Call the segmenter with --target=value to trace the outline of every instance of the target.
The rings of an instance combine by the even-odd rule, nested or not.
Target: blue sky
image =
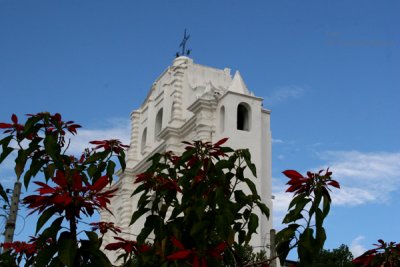
[[[191,35],[188,45],[192,50],[191,56],[196,63],[221,68],[228,67],[240,71],[249,89],[264,99],[264,107],[272,110],[273,156],[273,171],[275,202],[275,218],[277,229],[290,196],[283,193],[286,180],[280,172],[286,169],[296,169],[302,172],[330,167],[335,177],[342,185],[342,190],[334,192],[333,208],[327,222],[327,248],[334,248],[343,243],[349,245],[356,255],[380,239],[400,241],[399,219],[400,183],[400,126],[398,118],[400,114],[400,32],[399,1],[339,1],[178,1],[78,0],[62,1],[40,0],[0,0],[0,121],[8,121],[12,113],[20,115],[42,111],[61,112],[65,118],[74,120],[84,126],[73,150],[77,151],[89,140],[107,136],[127,140],[129,133],[128,114],[142,103],[153,81],[173,61],[185,27]],[[6,187],[12,185],[11,162],[6,163],[0,170],[0,180]],[[22,239],[31,234],[31,227],[26,225],[15,239]]]

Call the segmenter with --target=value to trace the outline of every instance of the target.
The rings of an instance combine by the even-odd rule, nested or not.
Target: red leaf
[[[55,113],[57,114],[54,114],[53,118],[57,121],[60,122],[61,120],[61,115],[59,113]]]
[[[106,187],[109,182],[109,180],[108,175],[107,177],[106,175],[101,177],[91,186],[91,190],[96,191],[100,191],[105,187]]]
[[[216,147],[217,147],[225,143],[228,139],[229,138],[224,138],[220,140],[213,145]]]
[[[174,237],[173,238],[172,236],[171,241],[175,247],[180,248],[178,249],[184,250],[185,248],[181,242],[177,239]]]
[[[197,255],[195,255],[193,260],[192,267],[200,267],[200,264],[199,259]]]
[[[289,187],[286,191],[287,192],[292,192],[296,191],[303,186],[299,185],[293,185]]]
[[[193,146],[193,144],[187,141],[182,141],[182,143],[190,146]]]
[[[12,124],[4,123],[0,123],[0,129],[4,129],[11,128],[14,126]]]
[[[105,141],[100,141],[94,140],[96,141],[91,141],[88,143],[92,144],[99,145],[104,145],[105,143]]]
[[[63,172],[59,170],[58,170],[56,174],[56,178],[55,176],[52,180],[58,185],[62,188],[66,188],[67,186],[67,181]]]
[[[105,248],[107,250],[116,250],[121,249],[124,245],[124,243],[120,242],[116,242],[118,243],[111,243],[106,245]]]
[[[139,249],[139,250],[141,253],[145,253],[151,249],[151,247],[145,244],[142,244]]]
[[[208,265],[206,259],[203,257],[201,260],[201,267],[208,267]]]
[[[284,175],[291,179],[297,179],[304,178],[301,174],[294,170],[287,170],[283,172]]]
[[[186,250],[182,250],[172,254],[166,257],[167,260],[172,261],[177,260],[181,260],[189,258],[189,257],[192,253],[192,251],[188,249]]]
[[[39,192],[40,196],[41,195],[54,193],[55,191],[55,189],[44,183],[40,182],[33,182],[40,186],[42,187],[36,190]]]
[[[137,175],[134,183],[139,183],[148,179],[152,177],[147,173],[142,173]]]
[[[73,178],[73,182],[72,189],[75,191],[80,191],[82,188],[82,175],[81,177],[78,173],[74,173]]]
[[[333,180],[328,183],[328,184],[334,187],[339,188],[340,188],[340,186],[338,182],[334,180]]]
[[[12,114],[11,118],[14,124],[17,124],[18,123],[18,119],[16,115],[14,114]]]
[[[215,252],[221,253],[225,250],[226,246],[226,243],[225,242],[221,242],[221,243],[217,245],[214,249]]]

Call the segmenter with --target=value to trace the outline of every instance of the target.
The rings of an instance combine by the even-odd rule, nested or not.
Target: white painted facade
[[[174,60],[172,66],[168,67],[153,84],[149,93],[141,107],[131,113],[131,134],[130,147],[127,154],[127,167],[124,173],[120,174],[120,178],[115,184],[119,189],[110,206],[113,216],[106,212],[102,212],[101,221],[113,221],[123,229],[122,238],[133,239],[139,233],[144,220],[129,226],[132,214],[135,210],[138,196],[130,197],[135,187],[134,180],[136,175],[146,170],[148,166],[147,160],[152,154],[170,150],[178,154],[184,151],[184,146],[181,141],[201,140],[215,142],[225,137],[230,137],[226,145],[236,149],[241,148],[249,148],[252,156],[252,160],[257,168],[257,177],[254,181],[264,203],[269,207],[271,215],[270,220],[262,219],[257,234],[250,243],[255,247],[268,249],[269,245],[269,234],[272,227],[271,170],[271,149],[270,112],[262,108],[262,99],[253,95],[247,88],[238,71],[232,77],[230,69],[226,68],[222,70],[197,64],[187,57],[181,56]],[[105,237],[104,244],[114,242],[112,235]],[[249,171],[248,177],[252,177]]]

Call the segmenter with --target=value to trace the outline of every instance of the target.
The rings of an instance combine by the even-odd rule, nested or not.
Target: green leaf
[[[134,224],[137,220],[138,219],[141,217],[151,209],[148,208],[143,208],[136,210],[132,215],[131,222],[130,220],[130,225]]]
[[[220,225],[217,225],[217,229],[219,229],[219,231],[224,239],[225,241],[228,237],[231,229],[231,226],[234,222],[235,217],[234,216],[232,213],[230,208],[228,207],[224,209],[221,215],[216,218],[221,220],[217,220],[217,223]]]
[[[301,213],[306,205],[312,200],[310,199],[305,198],[301,198],[297,200],[297,201],[294,209],[290,210],[283,220],[283,223],[287,224],[285,223],[293,222],[302,218],[303,218],[303,215]]]
[[[0,184],[0,195],[5,201],[5,202],[9,203],[9,200],[7,195],[5,191],[4,190],[3,186]]]
[[[259,224],[259,219],[257,215],[253,213],[251,213],[248,224],[248,231],[246,241],[249,242],[253,233],[256,233],[257,228]]]
[[[246,178],[244,179],[246,183],[250,189],[253,195],[257,196],[258,195],[257,190],[255,184],[248,178]]]
[[[298,253],[300,260],[300,266],[302,267],[311,266],[314,258],[318,254],[314,252],[319,251],[314,238],[313,236],[313,232],[314,232],[312,228],[306,228],[303,233],[299,235]]]
[[[99,239],[97,234],[95,233],[97,232],[91,231],[85,231],[86,234],[90,241],[92,241],[94,243],[98,242]]]
[[[296,213],[294,212],[296,211],[292,210],[288,212],[284,218],[282,222],[282,223],[287,224],[291,222],[294,222],[300,219],[304,218],[302,214],[300,213]]]
[[[26,188],[27,188],[30,182],[32,176],[32,172],[31,169],[29,169],[25,172],[24,179],[24,184]]]
[[[184,162],[188,161],[196,152],[196,149],[192,148],[194,149],[187,150],[182,154],[181,161]]]
[[[276,241],[277,243],[288,240],[292,240],[295,236],[295,235],[297,228],[301,225],[297,224],[289,224],[287,227],[279,231],[276,235]]]
[[[43,142],[46,153],[55,161],[59,159],[59,157],[61,150],[58,143],[57,142],[57,137],[56,137],[52,134],[47,134]]]
[[[36,132],[38,127],[34,127],[36,123],[40,121],[40,117],[34,116],[29,118],[28,118],[24,126],[24,130],[23,134],[26,135],[30,134],[31,133]]]
[[[153,230],[157,229],[160,225],[160,217],[156,215],[149,215],[146,219],[144,226],[144,227],[140,233],[137,238],[137,242],[140,244],[143,244],[148,236]]]
[[[221,160],[220,160],[215,164],[215,168],[220,170],[227,169],[233,169],[234,167],[234,163],[230,161],[223,159]]]
[[[143,191],[147,189],[147,186],[145,184],[141,183],[133,192],[131,195],[131,197],[141,192],[142,191]]]
[[[0,156],[0,162],[1,164],[6,157],[7,159],[7,157],[14,149],[10,147],[9,147],[4,148],[3,146],[2,152]]]
[[[222,188],[220,187],[219,186],[216,190],[216,196],[215,200],[217,205],[222,209],[224,209],[227,205],[228,200],[225,195]]]
[[[221,147],[220,150],[225,153],[230,153],[235,151],[231,148],[229,147]]]
[[[121,166],[122,171],[124,171],[126,167],[126,160],[125,162],[126,157],[125,152],[122,150],[121,149],[120,155],[118,157],[119,162]]]
[[[80,254],[82,258],[82,265],[79,266],[93,267],[97,266],[98,267],[110,267],[112,266],[110,262],[103,252],[100,249],[100,243],[98,239],[96,234],[93,232],[85,231],[87,235],[89,238],[89,240],[81,240],[81,245],[79,249]]]
[[[18,152],[17,158],[15,160],[16,165],[15,166],[15,173],[17,177],[17,180],[19,180],[19,179],[24,171],[24,170],[26,163],[27,159],[27,155],[25,151],[25,150],[20,149]],[[26,189],[27,188],[27,184],[25,184]]]
[[[283,266],[285,260],[286,260],[288,253],[289,255],[290,249],[290,241],[292,240],[286,240],[282,242],[281,242],[276,245],[276,251],[279,256],[279,258],[281,266]]]
[[[145,242],[147,238],[153,230],[153,228],[149,227],[143,227],[141,231],[137,237],[137,242],[140,244],[146,243]]]
[[[246,205],[248,202],[248,198],[246,194],[241,190],[236,190],[234,193],[235,201],[236,201],[241,204],[244,205]]]
[[[259,208],[264,215],[265,215],[268,219],[270,215],[270,211],[269,209],[265,204],[261,202],[258,202],[256,203]]]
[[[298,195],[292,199],[289,205],[288,210],[290,209],[300,201],[308,196],[304,193]]]
[[[309,214],[310,217],[315,213],[317,208],[319,207],[322,197],[321,191],[317,189],[318,190],[314,190],[314,194],[315,196],[313,201],[313,205],[310,207]]]
[[[73,238],[70,237],[70,233],[68,232],[62,232],[58,241],[58,255],[61,262],[68,267],[74,267],[74,262],[77,250],[76,243],[75,243]]]
[[[190,234],[193,238],[195,238],[197,234],[203,235],[202,234],[204,229],[206,229],[208,227],[209,223],[208,221],[202,220],[203,221],[196,222],[191,229]]]
[[[330,203],[331,203],[329,195],[324,195],[323,198],[323,217],[325,218],[328,214],[330,210]]]
[[[36,236],[37,234],[46,222],[53,216],[56,211],[54,208],[49,208],[42,213],[37,222],[35,234]]]
[[[238,234],[238,240],[239,244],[243,244],[245,241],[246,236],[246,232],[244,230],[240,230]]]
[[[323,221],[324,220],[323,213],[320,208],[318,208],[316,209],[315,218],[315,222],[316,228],[322,227]]]
[[[44,172],[46,181],[47,181],[51,178],[55,176],[55,172],[56,168],[55,164],[51,164],[47,165],[44,169]]]
[[[257,177],[256,170],[256,166],[251,161],[251,155],[248,149],[244,149],[243,151],[243,155],[246,163],[249,168],[251,171],[254,177]]]
[[[97,170],[97,168],[95,164],[92,164],[88,167],[87,172],[89,176],[89,177],[93,177],[94,173],[95,174]]]
[[[0,155],[0,163],[4,161],[3,160],[14,150],[12,147],[9,147],[9,144],[12,139],[13,136],[11,135],[0,140],[0,145],[2,145],[2,153]]]
[[[52,260],[53,256],[57,253],[57,245],[53,245],[49,246],[45,246],[42,250],[41,248],[38,253],[36,258],[35,267],[46,267],[50,265],[48,265]]]
[[[325,230],[322,226],[317,228],[316,229],[316,244],[317,244],[319,249],[322,249],[326,240],[326,234]]]
[[[42,243],[45,243],[48,238],[51,238],[55,240],[55,236],[56,237],[58,232],[61,228],[61,225],[64,218],[65,217],[61,216],[53,221],[50,227],[46,228],[39,237],[39,241],[40,239]]]
[[[112,177],[115,171],[116,164],[111,160],[108,163],[107,167],[107,171],[106,172],[109,177]]]

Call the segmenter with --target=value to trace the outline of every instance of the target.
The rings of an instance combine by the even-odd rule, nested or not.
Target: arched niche
[[[147,126],[143,131],[141,141],[141,153],[143,154],[144,152],[147,140]]]
[[[225,106],[223,106],[220,108],[219,121],[220,131],[221,133],[224,132],[225,128]]]
[[[158,112],[156,116],[155,122],[154,135],[154,140],[157,140],[157,137],[159,133],[160,133],[162,129],[163,113],[163,109],[161,108]]]
[[[240,103],[239,104],[237,108],[237,129],[239,130],[246,131],[250,131],[251,125],[251,110],[250,106],[246,103],[242,103],[244,102]]]

